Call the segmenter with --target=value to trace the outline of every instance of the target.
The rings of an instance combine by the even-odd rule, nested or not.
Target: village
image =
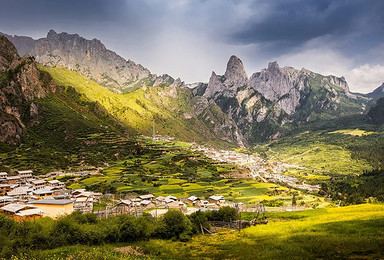
[[[62,176],[67,174],[61,173],[50,173],[41,177],[35,176],[31,170],[17,171],[15,175],[9,175],[5,172],[0,172],[0,212],[13,218],[18,221],[38,219],[42,217],[49,217],[54,218],[77,211],[85,213],[94,212],[99,218],[123,214],[140,215],[147,212],[157,217],[165,213],[170,209],[178,210],[185,214],[191,214],[197,211],[217,210],[221,207],[226,206],[235,207],[239,210],[246,206],[242,203],[235,203],[225,200],[224,196],[218,195],[212,195],[207,200],[194,196],[180,199],[174,196],[156,196],[149,194],[126,197],[123,199],[117,199],[114,194],[105,194],[84,190],[86,189],[67,189],[65,183],[51,178],[54,176]],[[108,198],[113,202],[102,210],[94,211],[93,205],[103,198]],[[77,172],[70,175],[82,176],[85,174],[90,174],[93,172]]]
[[[11,175],[6,172],[0,172],[0,211],[18,221],[36,219],[47,216],[54,218],[77,211],[85,213],[93,212],[100,218],[122,214],[140,215],[146,212],[156,217],[166,213],[170,209],[178,210],[187,215],[198,211],[217,210],[221,207],[228,206],[233,207],[240,211],[256,212],[260,210],[260,205],[246,205],[241,202],[235,203],[227,200],[221,195],[213,195],[208,198],[200,198],[192,195],[186,198],[178,198],[174,196],[156,196],[152,194],[136,195],[127,195],[121,198],[113,194],[104,194],[83,189],[68,189],[65,183],[55,178],[68,176],[81,178],[86,176],[99,175],[102,171],[101,167],[90,170],[66,173],[62,172],[51,172],[44,175],[34,175],[32,170],[17,171]],[[309,191],[318,191],[321,186],[301,183],[296,178],[281,174],[291,167],[303,168],[301,166],[267,162],[263,159],[257,156],[229,150],[220,150],[199,145],[192,143],[190,149],[201,153],[216,161],[238,165],[248,170],[249,177],[266,182],[282,183],[294,188]],[[98,203],[104,198],[110,201],[103,209],[94,210],[94,203]],[[155,141],[170,141],[161,137],[157,137]]]
[[[284,163],[269,162],[257,156],[239,152],[228,150],[221,150],[207,147],[195,144],[192,144],[191,150],[196,151],[203,152],[205,156],[206,156],[216,161],[235,164],[242,167],[246,167],[249,171],[252,178],[258,178],[265,182],[283,183],[293,188],[299,189],[306,190],[310,192],[316,192],[320,190],[320,185],[311,185],[304,183],[299,183],[298,179],[294,177],[288,176],[283,174],[287,168],[293,168],[304,169],[304,167],[297,165],[292,165]]]

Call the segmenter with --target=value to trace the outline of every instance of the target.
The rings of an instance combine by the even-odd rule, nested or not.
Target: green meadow
[[[375,152],[375,156],[368,156],[366,146],[371,146],[371,151],[374,151],[372,141],[379,140],[378,145],[381,145],[381,137],[384,132],[379,132],[367,131],[359,129],[343,129],[332,131],[307,131],[261,145],[255,146],[254,151],[259,154],[264,154],[269,160],[277,162],[303,166],[305,169],[292,168],[288,168],[288,174],[310,181],[323,180],[329,179],[333,176],[348,175],[358,175],[375,168],[380,163],[382,154],[379,151]]]
[[[162,240],[152,240],[147,243],[140,243],[139,246],[149,255],[156,255],[168,259],[182,259],[186,258],[207,259],[313,259],[317,258],[332,259],[336,258],[377,259],[384,257],[384,205],[367,204],[340,208],[330,208],[304,211],[300,212],[291,212],[268,214],[269,223],[265,225],[258,225],[245,229],[240,232],[225,230],[213,235],[204,235],[196,236],[189,243],[177,242],[166,242]]]
[[[269,223],[265,225],[259,225],[247,228],[240,231],[224,229],[212,235],[208,234],[195,236],[189,241],[185,242],[156,239],[128,244],[110,244],[98,247],[82,246],[72,246],[43,251],[34,251],[28,259],[162,259],[380,259],[384,257],[384,204],[367,204],[338,208],[331,208],[310,210],[299,212],[271,213],[267,214]],[[27,259],[22,256],[13,259]]]

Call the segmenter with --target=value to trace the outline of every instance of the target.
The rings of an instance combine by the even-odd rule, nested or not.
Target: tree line
[[[238,215],[236,209],[228,207],[224,207],[219,210],[212,212],[196,212],[187,217],[179,211],[169,211],[160,218],[157,219],[146,213],[139,217],[124,214],[104,219],[98,219],[95,214],[76,211],[69,215],[63,216],[55,220],[46,217],[33,221],[18,222],[0,213],[0,257],[9,258],[13,255],[23,253],[27,254],[32,250],[43,250],[72,245],[97,245],[119,243],[128,243],[156,238],[188,241],[193,235],[201,232],[202,228],[210,229],[208,222],[210,220],[217,220],[228,221],[237,219]]]

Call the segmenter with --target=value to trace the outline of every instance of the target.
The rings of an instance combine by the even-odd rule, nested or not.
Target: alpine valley
[[[186,83],[167,74],[157,75],[132,60],[127,60],[107,48],[98,39],[88,40],[76,34],[60,33],[50,30],[46,38],[36,39],[26,36],[14,36],[0,33],[0,171],[16,177],[19,170],[32,170],[35,177],[46,181],[60,180],[70,192],[78,191],[103,194],[103,198],[94,203],[91,213],[73,213],[55,220],[42,218],[30,224],[16,222],[0,215],[0,257],[16,259],[178,259],[182,258],[207,259],[360,258],[380,259],[384,256],[383,219],[384,205],[384,84],[369,94],[352,93],[344,76],[322,75],[304,68],[282,67],[274,60],[259,72],[248,76],[240,57],[230,56],[225,72],[213,72],[207,82]],[[160,203],[150,209],[144,208],[135,216],[100,216],[122,203],[136,203],[137,196],[150,195],[165,198],[174,197],[181,204],[194,197],[212,201],[218,196],[227,203],[225,207],[202,210],[180,216],[170,211],[156,219],[164,204]],[[218,221],[235,224],[240,231],[243,221],[248,223],[240,233],[230,228],[213,226]],[[1,195],[10,195],[4,190],[10,185],[0,183]],[[18,233],[31,239],[20,240]]]

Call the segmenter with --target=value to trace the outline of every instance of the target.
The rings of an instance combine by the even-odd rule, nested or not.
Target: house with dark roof
[[[62,199],[58,200],[52,199],[44,199],[40,200],[32,201],[29,203],[45,212],[44,213],[43,216],[47,216],[52,218],[56,218],[62,215],[70,214],[74,211],[73,206],[73,202],[72,200]]]
[[[54,191],[53,190],[45,189],[37,189],[39,190],[35,190],[31,193],[34,195],[38,197],[38,199],[44,199],[42,198],[53,196]]]

